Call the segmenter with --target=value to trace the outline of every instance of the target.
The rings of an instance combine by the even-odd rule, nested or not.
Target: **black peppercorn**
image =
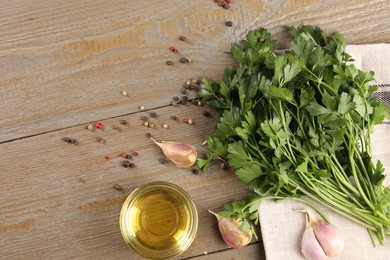
[[[132,164],[128,161],[123,161],[122,164],[123,167],[127,168],[131,167],[130,164]]]
[[[157,113],[156,112],[152,112],[148,115],[150,115],[150,117],[155,118],[157,118]]]
[[[225,24],[226,26],[231,27],[233,25],[232,21],[226,21]]]
[[[208,118],[212,117],[211,113],[205,110],[205,111],[202,112],[204,116]]]
[[[128,123],[126,120],[120,120],[120,124],[125,125],[125,126],[129,124]]]

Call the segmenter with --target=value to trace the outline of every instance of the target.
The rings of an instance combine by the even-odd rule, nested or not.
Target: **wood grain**
[[[166,165],[160,164],[159,160],[163,155],[159,148],[144,135],[149,132],[159,140],[169,140],[173,137],[175,141],[187,142],[197,146],[201,155],[206,150],[202,145],[204,134],[210,132],[216,121],[216,117],[209,119],[204,117],[202,111],[206,108],[192,105],[160,108],[156,119],[149,118],[157,126],[153,128],[145,127],[139,117],[143,115],[148,116],[148,111],[138,113],[128,116],[102,121],[104,128],[91,132],[82,126],[1,144],[2,157],[0,163],[0,209],[2,220],[0,227],[0,256],[22,258],[28,255],[34,258],[100,258],[103,251],[106,259],[114,256],[136,258],[136,254],[124,244],[118,225],[120,208],[126,196],[135,188],[145,183],[155,180],[169,181],[179,185],[189,192],[198,208],[200,223],[198,234],[192,246],[182,257],[202,255],[204,251],[217,251],[228,249],[219,236],[215,217],[208,213],[208,209],[219,210],[223,204],[233,199],[243,197],[247,192],[245,186],[237,181],[232,173],[226,172],[214,167],[212,172],[195,175],[188,169],[179,169],[171,163]],[[121,166],[123,152],[130,154],[135,151],[140,155],[133,158],[136,168],[125,168]],[[170,115],[176,115],[181,119],[186,116],[194,119],[195,125],[189,125],[177,120],[170,119]],[[65,136],[76,139],[78,144],[68,144],[61,139]],[[113,189],[113,184],[121,184],[123,191]],[[119,120],[127,120],[131,126],[122,126]],[[96,137],[104,138],[105,144],[96,141]],[[165,129],[160,126],[166,122],[170,127]]]
[[[210,0],[190,1],[173,1],[168,5],[163,1],[63,1],[30,1],[26,0],[3,4],[0,14],[1,37],[0,48],[0,66],[2,73],[0,81],[1,110],[0,125],[0,142],[60,129],[106,118],[128,114],[136,111],[141,102],[148,107],[158,107],[167,104],[162,102],[174,93],[186,78],[208,75],[218,79],[222,70],[233,62],[227,52],[231,42],[238,41],[250,30],[261,26],[266,27],[281,41],[280,48],[287,47],[287,36],[285,26],[303,23],[316,24],[332,32],[337,30],[343,33],[350,43],[358,44],[390,41],[389,1],[254,1],[250,0],[236,1],[229,10],[224,10]],[[194,59],[193,64],[181,64],[177,62],[182,55]],[[181,52],[175,56],[167,49],[174,44]],[[119,95],[124,88],[131,94],[127,100]],[[164,64],[169,58],[177,63],[173,68]],[[186,35],[189,40],[183,43],[176,38],[180,35]],[[154,98],[155,90],[163,89],[159,99]],[[223,24],[227,20],[233,21],[233,27],[227,27]]]
[[[289,43],[285,26],[305,23],[318,25],[330,32],[341,31],[351,44],[390,42],[390,15],[389,0],[347,0],[331,1],[309,0],[272,1],[234,0],[229,11],[217,6],[212,0],[180,1],[101,0],[67,1],[22,0],[18,1],[3,1],[0,10],[0,112],[0,259],[142,259],[126,246],[120,234],[118,219],[122,202],[133,189],[147,182],[161,180],[172,182],[184,188],[193,198],[199,212],[200,224],[197,236],[191,247],[179,259],[266,259],[261,240],[239,250],[228,249],[219,235],[216,220],[207,210],[219,210],[223,204],[245,196],[248,188],[239,182],[232,173],[222,171],[217,165],[205,174],[195,175],[190,171],[158,163],[162,153],[145,135],[149,131],[159,140],[172,140],[194,144],[203,153],[207,150],[202,144],[204,137],[214,128],[217,118],[206,119],[201,112],[207,108],[190,105],[174,107],[170,106],[173,96],[182,96],[180,89],[188,79],[206,75],[219,80],[225,67],[235,65],[228,52],[231,42],[239,41],[249,30],[259,27],[267,27],[280,42],[278,48],[287,48]],[[123,159],[118,155],[139,151],[139,156],[134,158],[135,168],[127,169],[120,166]],[[149,128],[142,125],[141,116],[148,116],[151,111],[157,112],[158,118],[150,119],[157,127]],[[171,115],[191,118],[196,122],[193,126],[169,119]],[[103,122],[104,129],[86,130],[86,126],[97,121]],[[69,144],[62,141],[63,136],[77,139],[78,144]],[[178,61],[182,57],[192,58],[193,63],[183,64]],[[181,52],[175,55],[168,49],[173,45]],[[121,184],[123,191],[112,189],[113,184]],[[174,60],[175,66],[166,66],[166,60]],[[178,35],[186,35],[187,41],[179,41]],[[224,25],[227,20],[234,22],[232,28]],[[130,126],[121,125],[119,120],[127,120]],[[169,124],[168,130],[161,127],[162,123]],[[122,96],[121,90],[127,90],[128,96]],[[146,107],[145,111],[138,110],[141,105]]]

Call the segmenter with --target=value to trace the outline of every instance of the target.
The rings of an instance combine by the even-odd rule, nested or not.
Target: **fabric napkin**
[[[288,200],[277,202],[269,201],[263,201],[259,209],[261,230],[264,243],[267,260],[280,260],[284,259],[295,260],[300,260],[304,258],[301,252],[301,241],[303,233],[305,229],[305,215],[295,210],[296,209],[309,208],[301,203]],[[327,215],[332,223],[341,229],[346,239],[345,247],[341,254],[331,259],[376,260],[390,260],[390,236],[388,236],[384,246],[380,246],[374,248],[367,230],[338,215],[323,207],[321,207]],[[374,71],[375,75],[376,83],[379,87],[376,97],[384,101],[390,108],[390,44],[370,44],[366,45],[351,45],[347,46],[347,52],[355,59],[354,64],[359,68],[365,71]],[[390,145],[390,121],[386,122],[375,127],[374,132],[371,139],[374,159],[374,163],[379,158],[384,165],[387,176],[385,182],[385,186],[390,186],[390,150],[388,146]]]

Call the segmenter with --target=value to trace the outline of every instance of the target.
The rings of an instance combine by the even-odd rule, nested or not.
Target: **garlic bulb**
[[[306,229],[303,236],[302,241],[302,252],[307,260],[314,260],[325,259],[329,257],[338,255],[342,250],[344,248],[345,240],[342,233],[338,228],[331,224],[327,223],[313,215],[310,211],[304,211],[306,214]]]
[[[249,244],[252,238],[252,233],[250,230],[247,234],[239,228],[242,223],[242,221],[238,219],[232,218],[227,218],[219,215],[211,211],[208,211],[217,217],[219,229],[223,239],[228,246],[232,248],[240,248],[245,246]]]
[[[152,138],[150,137],[151,141],[152,140],[160,147],[167,158],[168,159],[174,163],[177,167],[182,168],[188,168],[194,165],[197,159],[197,150],[194,146],[180,143],[176,142],[166,141],[158,142]]]

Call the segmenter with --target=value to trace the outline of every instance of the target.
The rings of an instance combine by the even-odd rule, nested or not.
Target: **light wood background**
[[[179,169],[171,164],[163,165],[158,162],[163,153],[144,135],[149,131],[159,140],[169,140],[190,143],[198,147],[201,153],[207,150],[201,143],[212,130],[218,118],[205,118],[201,113],[208,108],[191,105],[169,106],[173,96],[182,96],[180,89],[188,79],[206,75],[219,80],[225,67],[235,65],[228,52],[231,43],[240,40],[249,30],[260,27],[267,27],[280,42],[279,48],[289,47],[285,25],[315,24],[330,32],[339,31],[353,44],[390,42],[390,9],[388,0],[325,1],[313,0],[283,1],[233,0],[229,11],[221,8],[211,0],[172,0],[168,1],[112,0],[63,1],[59,0],[21,0],[17,1],[1,1],[0,10],[0,242],[0,259],[141,259],[124,243],[120,233],[118,220],[122,202],[135,187],[154,180],[170,181],[184,188],[193,198],[198,208],[200,219],[198,234],[191,247],[177,259],[266,259],[261,238],[247,247],[237,250],[229,249],[223,242],[218,232],[215,218],[207,210],[219,211],[225,202],[246,196],[247,187],[236,180],[233,173],[224,172],[215,166],[205,174],[193,175],[190,170]],[[120,153],[137,151],[140,155],[133,160],[137,167],[130,169],[121,167]],[[157,127],[149,128],[142,125],[141,116],[149,116],[149,112],[156,112],[159,117],[150,119]],[[100,120],[105,127],[89,132],[85,127]],[[63,136],[78,139],[78,144],[69,144],[62,141]],[[188,125],[180,122],[184,117],[193,118],[195,125]],[[191,58],[194,62],[182,65],[178,60],[182,57]],[[181,54],[169,52],[169,46],[175,46]],[[121,184],[123,191],[112,189],[113,184]],[[166,66],[166,60],[174,60],[175,66]],[[170,119],[171,114],[178,116],[179,120],[175,122]],[[227,20],[234,22],[231,28],[224,25]],[[119,120],[127,120],[130,126],[121,125]],[[181,35],[188,37],[186,42],[177,39]],[[162,123],[169,124],[168,130],[161,127]],[[103,138],[106,142],[96,142],[97,137]],[[128,91],[128,96],[121,95],[122,90]],[[138,110],[141,105],[145,107],[145,111]]]

